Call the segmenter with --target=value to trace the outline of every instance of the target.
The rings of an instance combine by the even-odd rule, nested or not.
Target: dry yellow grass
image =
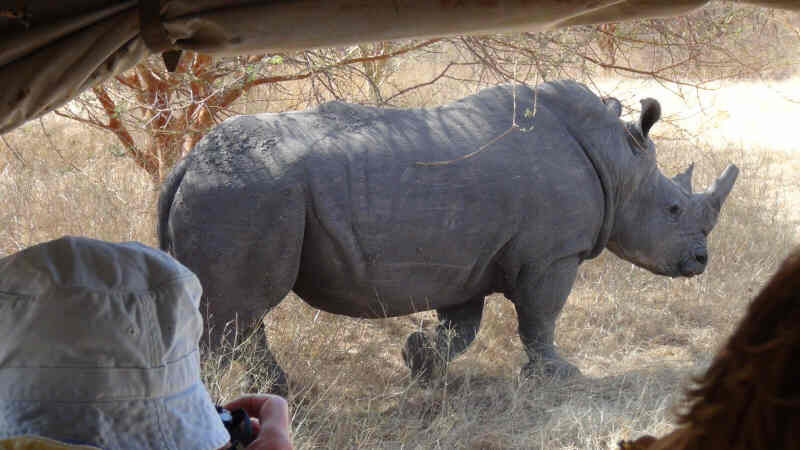
[[[618,440],[646,433],[660,435],[671,429],[671,412],[691,374],[702,369],[743,313],[748,302],[793,245],[797,245],[800,148],[792,120],[800,116],[800,106],[776,96],[768,97],[762,83],[728,83],[713,91],[687,94],[687,105],[653,83],[602,81],[597,86],[636,107],[641,96],[653,96],[663,102],[665,114],[691,132],[679,135],[671,126],[657,126],[659,159],[664,173],[671,176],[691,161],[697,161],[695,186],[704,187],[731,161],[742,171],[710,240],[710,266],[705,274],[690,280],[656,277],[607,253],[584,264],[557,327],[557,343],[565,356],[580,367],[587,378],[567,382],[517,378],[524,356],[516,331],[516,316],[510,304],[498,295],[489,299],[481,331],[471,349],[451,365],[443,384],[423,388],[410,379],[399,355],[403,339],[413,329],[432,326],[433,314],[382,320],[359,320],[317,312],[291,295],[266,319],[277,357],[292,379],[292,413],[295,445],[299,449],[521,449],[536,448],[559,449],[613,448]],[[0,141],[0,256],[67,233],[112,240],[137,240],[154,245],[154,194],[148,178],[124,158],[113,156],[114,140],[92,131],[47,116],[45,133],[37,121],[3,137],[24,159],[24,164]],[[205,376],[214,396],[223,400],[240,391],[236,377],[219,370],[216,355],[205,359]],[[464,94],[465,87],[440,85],[428,97],[444,100]],[[255,348],[252,359],[241,363],[253,378],[266,385]],[[780,82],[775,92],[800,92],[800,78]]]

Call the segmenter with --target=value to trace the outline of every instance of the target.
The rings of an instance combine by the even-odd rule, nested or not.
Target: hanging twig
[[[82,170],[64,156],[59,147],[55,143],[46,128],[41,117],[37,120],[41,128],[42,132],[48,141],[51,150],[53,150],[60,158],[60,159],[74,170],[78,172],[82,172]]]
[[[25,160],[20,153],[13,148],[8,142],[5,138],[4,135],[0,134],[0,138],[16,159],[21,163],[24,168],[27,164]]]
[[[519,127],[515,122],[506,130],[501,134],[497,136],[476,150],[472,152],[457,158],[443,161],[425,162],[416,162],[416,165],[425,166],[438,166],[447,165],[471,158],[482,152],[495,143]]]
[[[474,157],[484,151],[492,145],[509,134],[514,130],[531,131],[532,128],[522,130],[517,123],[516,119],[517,115],[516,86],[512,88],[513,105],[512,114],[512,122],[509,128],[499,135],[495,137],[485,144],[476,150],[472,152],[451,160],[428,162],[416,162],[416,165],[425,166],[438,166],[447,165]],[[537,101],[536,91],[534,89],[533,96],[533,103],[532,110],[525,114],[534,117],[536,113]]]

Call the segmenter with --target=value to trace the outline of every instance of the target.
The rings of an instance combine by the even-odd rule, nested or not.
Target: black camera
[[[230,450],[244,450],[255,438],[252,433],[251,422],[249,417],[245,411],[241,408],[233,411],[217,406],[216,409],[226,429],[230,435]]]

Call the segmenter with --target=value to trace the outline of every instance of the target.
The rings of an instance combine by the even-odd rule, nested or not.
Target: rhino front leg
[[[569,258],[560,260],[553,264],[542,274],[535,276],[530,266],[524,268],[519,278],[519,284],[514,291],[513,301],[517,312],[520,337],[530,361],[522,369],[522,376],[529,376],[536,372],[537,367],[546,374],[567,377],[580,375],[579,369],[562,358],[555,349],[554,340],[554,332],[556,320],[562,309],[569,294],[575,279],[579,262],[578,258]]]
[[[429,379],[442,375],[448,363],[464,352],[473,341],[479,329],[484,305],[484,297],[480,296],[463,304],[446,308],[437,309],[437,314],[440,322],[436,329],[435,343],[431,344],[423,332],[414,332],[407,338],[403,353],[403,357],[413,376]]]

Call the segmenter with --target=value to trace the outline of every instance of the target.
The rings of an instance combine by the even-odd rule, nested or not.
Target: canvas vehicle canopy
[[[109,0],[4,0],[0,5],[0,111],[0,134],[60,106],[85,90],[134,65],[147,55],[173,50],[191,50],[214,55],[230,55],[344,45],[367,41],[520,30],[537,31],[566,26],[681,14],[705,4],[707,0],[530,0],[445,0],[434,2],[423,0],[379,0],[367,1],[345,0],[151,0],[131,1]],[[795,0],[746,0],[750,3],[771,7],[800,10],[800,3]],[[164,60],[177,59],[178,52],[169,51]]]

